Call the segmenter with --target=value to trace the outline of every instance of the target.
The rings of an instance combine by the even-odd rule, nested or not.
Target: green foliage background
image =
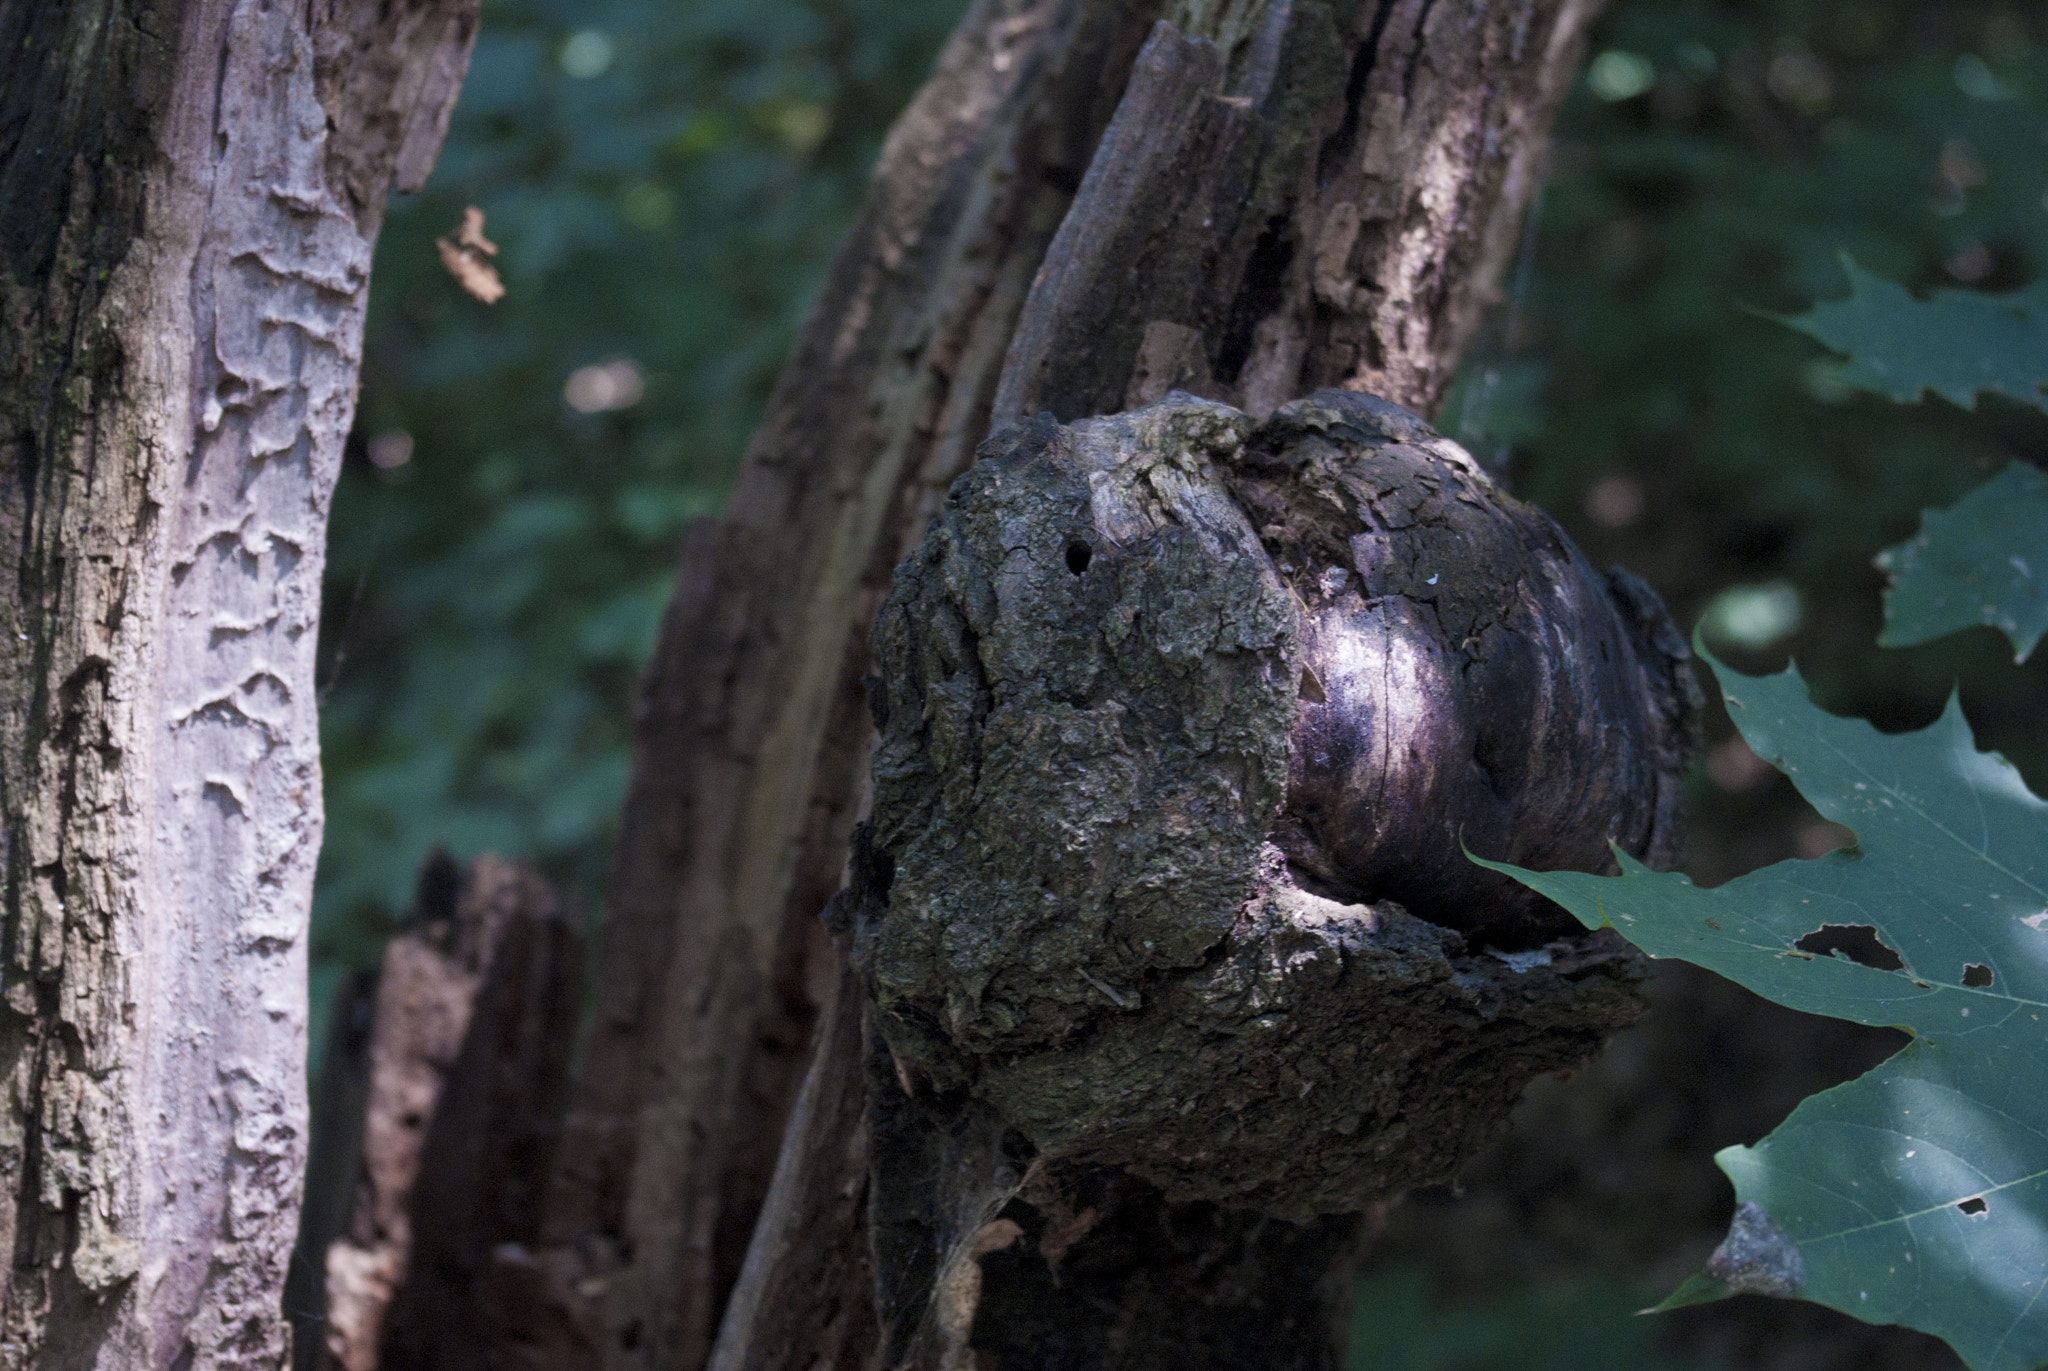
[[[425,193],[394,202],[377,251],[360,410],[333,513],[321,679],[328,829],[315,902],[316,1004],[339,968],[366,963],[404,908],[423,858],[439,843],[462,859],[487,850],[536,860],[594,910],[628,770],[628,725],[636,675],[649,654],[684,522],[716,511],[799,319],[859,199],[882,136],[956,16],[957,0],[492,0],[438,169]],[[433,244],[473,204],[483,209],[508,294],[491,308],[470,300],[440,268]],[[624,359],[645,377],[645,398],[623,411],[584,415],[565,404],[564,383],[577,368]],[[411,460],[386,470],[368,460],[374,439],[409,434]]]
[[[595,913],[626,773],[629,713],[687,519],[716,512],[789,339],[862,190],[881,137],[958,12],[956,0],[486,0],[483,34],[439,167],[427,192],[394,203],[378,250],[359,423],[334,506],[321,678],[329,824],[314,914],[315,1009],[343,970],[373,961],[431,847],[533,858]],[[2018,665],[1989,629],[1906,651],[1879,652],[1877,550],[1912,534],[1922,507],[1949,504],[2012,460],[2048,463],[2048,418],[1993,395],[1968,413],[1938,398],[1905,408],[1852,388],[1833,354],[1771,321],[1848,290],[1839,254],[1907,288],[2020,289],[2048,272],[2048,15],[1999,0],[1614,0],[1593,44],[1599,81],[1580,81],[1561,120],[1553,174],[1508,302],[1476,349],[1440,420],[1568,525],[1596,562],[1623,561],[1647,577],[1689,625],[1730,585],[1791,587],[1799,628],[1718,647],[1744,670],[1772,668],[1794,651],[1823,705],[1898,728],[1930,722],[1955,679],[1982,745],[2005,751],[2040,789],[2048,771],[2048,668]],[[1694,784],[1694,876],[1707,884],[1800,849],[1817,819],[1782,780],[1716,765]],[[465,297],[439,267],[432,245],[470,203],[484,209],[509,294],[488,309]],[[578,414],[563,397],[575,369],[627,358],[646,380],[643,399],[614,413]],[[1519,1366],[1510,1342],[1359,1353],[1358,1366]],[[1603,1285],[1554,1307],[1568,1324],[1635,1298]],[[411,459],[387,470],[368,460],[374,441],[404,433]],[[1426,1307],[1414,1285],[1388,1288],[1388,1309]],[[1649,1365],[1620,1350],[1580,1365]],[[1459,1289],[1445,1298],[1497,1302],[1501,1290]]]

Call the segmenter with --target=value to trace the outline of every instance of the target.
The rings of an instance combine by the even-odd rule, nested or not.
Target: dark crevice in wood
[[[1283,214],[1271,217],[1254,245],[1240,286],[1231,305],[1216,354],[1214,372],[1218,381],[1230,386],[1237,382],[1252,350],[1257,323],[1282,308],[1287,294],[1286,278],[1297,250],[1290,219]]]
[[[1378,57],[1382,35],[1395,7],[1396,0],[1377,0],[1374,15],[1364,40],[1355,48],[1345,87],[1342,117],[1337,127],[1321,144],[1317,164],[1317,182],[1319,187],[1326,184],[1344,159],[1349,156],[1355,147],[1362,115],[1363,97]]]

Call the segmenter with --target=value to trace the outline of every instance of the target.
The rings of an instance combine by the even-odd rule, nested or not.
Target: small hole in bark
[[[1092,547],[1084,541],[1076,541],[1068,543],[1065,554],[1066,565],[1070,572],[1076,575],[1084,574],[1091,563],[1093,554]]]
[[[1995,977],[1991,968],[1984,964],[1966,964],[1962,973],[1962,984],[1968,988],[1987,988],[1993,985]]]
[[[634,1319],[625,1326],[620,1335],[620,1344],[623,1349],[629,1351],[637,1349],[641,1339],[642,1326],[640,1321]]]
[[[1974,1218],[1986,1215],[1988,1211],[1988,1203],[1982,1196],[1969,1198],[1958,1203],[1956,1207],[1964,1214]]]
[[[1867,925],[1825,924],[1795,941],[1795,947],[1799,950],[1819,955],[1836,954],[1864,966],[1886,971],[1903,970],[1904,964],[1898,953],[1880,940],[1874,927]]]

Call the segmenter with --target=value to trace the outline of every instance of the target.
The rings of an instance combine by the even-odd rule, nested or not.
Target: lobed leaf
[[[1840,259],[1852,286],[1848,296],[1818,303],[1802,316],[1772,316],[1849,358],[1839,375],[1841,382],[1906,403],[1918,402],[1928,389],[1964,408],[1973,408],[1978,392],[1993,391],[2048,409],[2048,279],[2013,294],[1939,290],[1926,300],[1917,299],[1904,288],[1865,270],[1845,255]]]
[[[1554,899],[1590,927],[1613,927],[1650,955],[1691,960],[1791,1008],[1911,1031],[1916,1041],[1865,1077],[1810,1098],[1758,1146],[1726,1149],[1717,1159],[1743,1200],[1758,1204],[1802,1253],[1808,1277],[1803,1296],[1869,1321],[1902,1323],[1945,1339],[1977,1371],[2022,1371],[2048,1363],[2048,1078],[2048,806],[2002,757],[1977,751],[1956,701],[1930,729],[1894,736],[1814,707],[1796,671],[1744,679],[1724,693],[1749,746],[1787,773],[1823,816],[1854,829],[1857,844],[1814,861],[1785,861],[1708,890],[1620,855],[1621,876],[1539,873],[1486,862]],[[1728,1293],[1695,1277],[1673,1303]]]
[[[2018,661],[2024,662],[2048,626],[2048,589],[2041,577],[2048,572],[2048,474],[2017,461],[1947,510],[1926,510],[1919,534],[1880,553],[1875,564],[1892,579],[1885,596],[1885,627],[1878,641],[1882,646],[1907,647],[1979,624],[2000,628],[2013,643]]]

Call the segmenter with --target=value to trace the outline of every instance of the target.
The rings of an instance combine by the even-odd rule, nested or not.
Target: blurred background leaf
[[[1971,626],[1986,625],[2005,633],[2015,649],[2016,660],[2024,662],[2048,627],[2048,590],[2041,579],[2048,574],[2048,477],[2039,468],[2015,462],[1948,510],[1927,510],[1917,535],[1880,553],[1875,564],[1891,580],[1884,599],[1886,625],[1881,646],[1913,646]],[[2048,318],[2041,327],[2048,338]]]
[[[2027,403],[2048,405],[2048,282],[2038,282],[2024,291],[1997,294],[1970,290],[1940,291],[1918,300],[1902,287],[1863,270],[1845,253],[1841,264],[1852,288],[1847,296],[1821,302],[1805,313],[1780,320],[1847,357],[1835,374],[1839,382],[1907,403],[1917,402],[1930,390],[1957,405],[1973,409],[1978,392],[1993,391]]]

